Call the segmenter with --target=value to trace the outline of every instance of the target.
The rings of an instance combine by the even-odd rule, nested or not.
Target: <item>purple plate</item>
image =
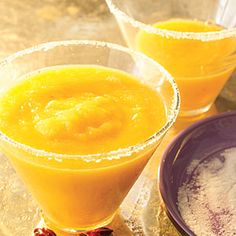
[[[212,158],[216,158],[217,155],[224,150],[232,147],[236,147],[236,111],[232,112],[226,112],[203,120],[192,125],[179,134],[168,147],[165,152],[161,161],[159,172],[159,187],[162,199],[163,199],[168,215],[178,230],[184,235],[195,236],[195,235],[186,224],[181,216],[178,207],[178,192],[180,187],[187,181],[191,181],[192,176],[187,169],[192,161],[196,160],[196,163],[201,163]]]

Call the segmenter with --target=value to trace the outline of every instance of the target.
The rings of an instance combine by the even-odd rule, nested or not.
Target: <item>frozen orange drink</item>
[[[92,162],[79,157],[60,160],[41,157],[36,163],[29,155],[27,158],[21,155],[11,155],[10,148],[6,150],[18,171],[33,194],[40,204],[47,218],[56,225],[62,228],[91,228],[112,216],[140,173],[154,149],[140,155],[109,160],[96,155],[135,145],[146,140],[161,128],[167,122],[165,107],[160,96],[152,89],[145,85],[141,84],[138,80],[123,72],[102,67],[88,66],[66,67],[50,68],[35,72],[27,76],[18,84],[5,93],[0,100],[0,130],[15,141],[25,144],[37,149],[64,154],[95,154]]]
[[[43,44],[18,53],[6,59],[0,66],[0,80],[2,86],[0,92],[0,146],[2,150],[9,158],[17,172],[39,204],[46,224],[57,232],[64,232],[75,233],[100,227],[110,223],[123,200],[137,179],[165,133],[175,120],[179,109],[179,97],[177,88],[171,76],[157,63],[144,55],[117,45],[95,41],[64,41]]]
[[[179,87],[181,96],[181,108],[182,114],[194,114],[206,109],[211,105],[230,76],[235,66],[235,64],[230,56],[236,50],[236,39],[232,38],[204,41],[186,38],[168,37],[156,34],[151,34],[145,31],[141,31],[137,34],[136,43],[136,48],[161,63],[175,78]],[[159,22],[153,25],[154,28],[165,30],[180,32],[204,33],[221,31],[223,28],[217,25],[199,21],[193,20],[172,19],[167,21]]]

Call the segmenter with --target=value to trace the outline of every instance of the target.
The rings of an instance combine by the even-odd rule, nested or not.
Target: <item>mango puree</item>
[[[97,227],[105,222],[109,221],[134,183],[158,144],[156,144],[137,153],[128,154],[121,157],[117,155],[107,158],[105,153],[137,144],[143,142],[163,127],[167,119],[165,105],[157,92],[130,75],[120,71],[103,67],[89,66],[66,66],[47,68],[33,73],[26,76],[17,84],[4,93],[0,99],[0,130],[11,139],[23,144],[42,151],[37,153],[6,143],[1,145],[3,150],[10,158],[15,168],[39,203],[45,215],[46,219],[59,228],[88,229]],[[79,155],[94,154],[93,156],[81,156]],[[65,154],[60,156],[54,153]]]
[[[140,31],[136,38],[136,48],[154,59],[164,66],[175,78],[179,88],[181,97],[181,112],[198,110],[212,104],[227,80],[231,75],[236,63],[235,56],[232,56],[236,48],[236,38],[227,38],[219,40],[203,41],[194,39],[167,37],[155,34],[150,34],[144,31]],[[174,19],[157,23],[152,26],[161,29],[182,32],[215,32],[224,29],[220,26],[204,22],[194,20]]]

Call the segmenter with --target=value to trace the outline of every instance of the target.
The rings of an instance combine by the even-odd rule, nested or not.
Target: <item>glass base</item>
[[[116,213],[102,221],[92,225],[88,226],[83,226],[81,227],[79,226],[75,228],[63,228],[60,226],[54,223],[50,220],[42,213],[41,216],[42,216],[41,220],[37,226],[39,228],[45,227],[48,228],[52,229],[57,235],[64,236],[79,235],[77,234],[85,232],[109,225],[113,220],[116,214]]]
[[[118,214],[116,214],[112,223],[107,226],[114,230],[113,236],[131,236],[135,235],[150,236],[158,236],[162,235],[181,236],[175,229],[166,215],[159,198],[157,188],[156,177],[151,176],[156,174],[157,160],[159,156],[157,155],[155,159],[149,163],[142,175],[136,183],[121,206]],[[0,155],[0,236],[14,236],[18,235],[23,236],[34,236],[33,232],[35,228],[48,227],[42,218],[37,204],[31,196],[26,190],[23,184],[16,175],[9,162],[4,156]],[[59,236],[78,236],[78,233],[69,233],[63,232],[56,235]]]
[[[197,109],[193,110],[182,110],[180,109],[179,117],[180,115],[180,117],[184,117],[197,116],[206,112],[210,109],[213,103],[210,104],[202,108]]]

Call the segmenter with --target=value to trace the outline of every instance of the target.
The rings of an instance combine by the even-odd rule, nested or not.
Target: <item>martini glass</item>
[[[25,78],[25,75],[48,67],[76,65],[95,65],[120,70],[129,74],[148,86],[152,87],[161,97],[166,110],[166,120],[164,125],[152,136],[137,145],[119,149],[104,153],[90,154],[86,155],[76,154],[56,153],[40,150],[11,139],[4,133],[0,131],[0,145],[3,152],[9,159],[17,173],[40,206],[45,223],[57,232],[76,233],[104,226],[111,222],[124,198],[132,187],[160,142],[163,136],[174,122],[179,110],[179,92],[173,79],[165,69],[153,60],[142,54],[118,45],[103,42],[83,40],[66,41],[46,43],[18,52],[2,61],[0,65],[1,95],[13,86]]]
[[[236,11],[236,5],[234,0],[228,0],[224,1],[216,0],[161,0],[157,1],[149,0],[106,0],[111,11],[116,18],[125,39],[129,47],[141,51],[158,62],[168,70],[176,80],[181,94],[181,103],[180,116],[192,116],[201,114],[209,110],[225,84],[230,77],[235,68],[236,62],[236,17],[234,12]]]

